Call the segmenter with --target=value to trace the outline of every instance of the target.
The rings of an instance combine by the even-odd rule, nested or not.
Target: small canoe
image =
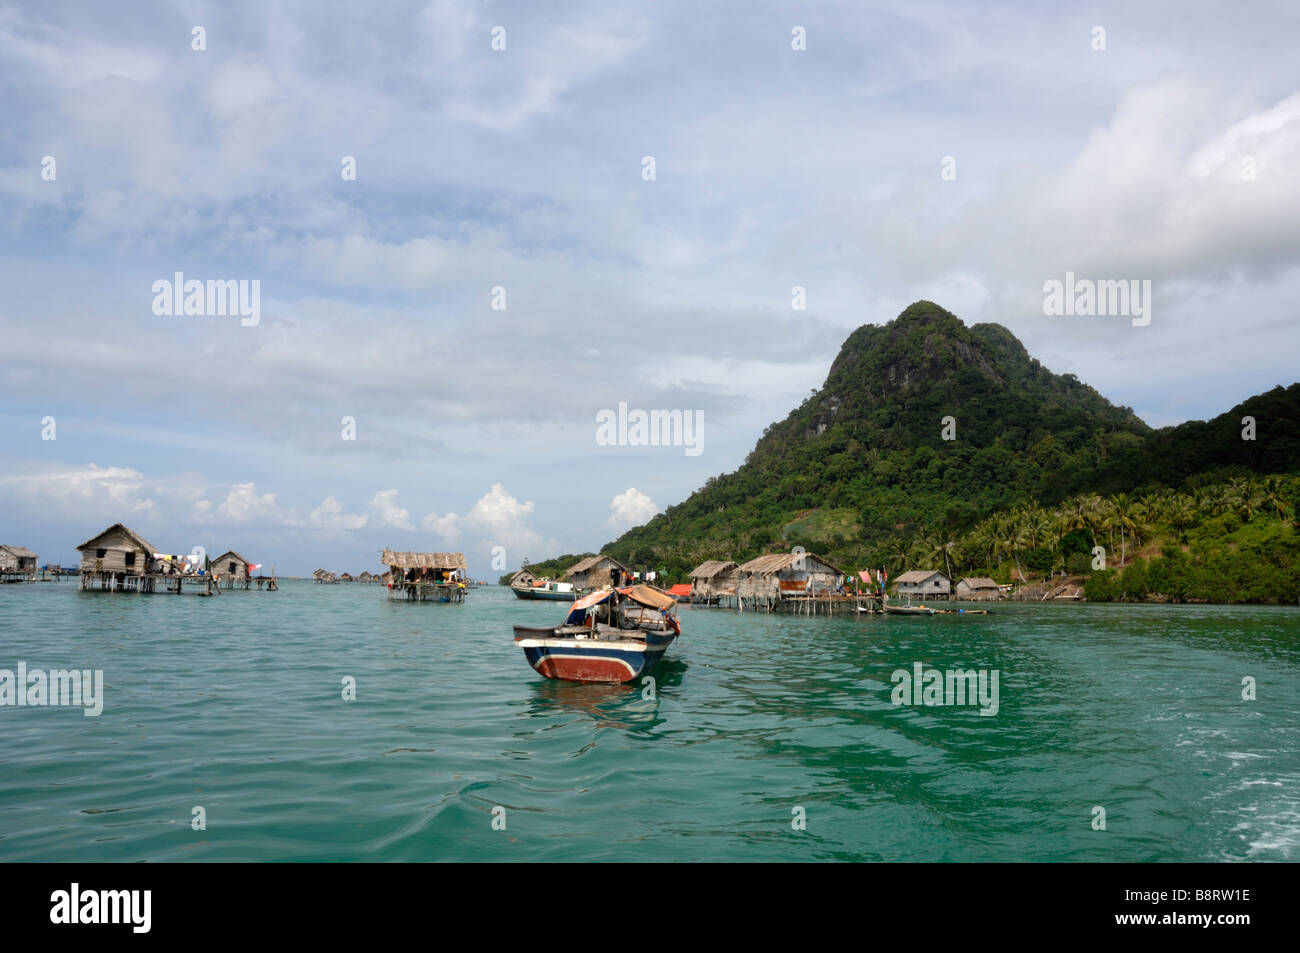
[[[934,615],[936,610],[932,608],[920,606],[900,606],[888,605],[885,611],[890,614],[907,615]]]

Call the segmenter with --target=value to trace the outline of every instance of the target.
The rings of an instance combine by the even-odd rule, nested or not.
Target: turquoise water
[[[67,582],[0,586],[0,668],[103,668],[106,702],[97,719],[72,708],[0,707],[0,861],[332,860],[1034,860],[1192,861],[1300,860],[1300,611],[1286,608],[1003,604],[987,618],[805,618],[683,608],[683,635],[659,668],[656,699],[633,687],[571,685],[537,677],[511,642],[511,624],[559,621],[564,606],[520,602],[499,586],[473,590],[464,606],[388,604],[377,587],[286,582],[280,592],[227,593],[217,598],[84,594]],[[999,711],[985,718],[974,708],[893,706],[890,675],[919,661],[927,666],[999,670]],[[1256,678],[1258,700],[1241,700],[1244,676]],[[356,701],[341,700],[343,677],[356,678]],[[206,831],[190,827],[193,807],[206,810]],[[1093,807],[1105,807],[1106,830],[1093,830]]]

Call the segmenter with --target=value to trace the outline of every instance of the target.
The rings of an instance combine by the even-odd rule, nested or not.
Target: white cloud
[[[311,512],[307,520],[307,525],[326,534],[355,531],[365,526],[367,522],[367,516],[363,514],[351,514],[346,512],[342,503],[333,496],[329,496],[322,501],[320,505]]]
[[[449,544],[459,542],[462,536],[461,523],[461,518],[453,512],[441,517],[432,512],[424,517],[421,524],[423,529],[435,534]]]
[[[607,524],[620,532],[646,522],[658,513],[659,509],[650,497],[634,488],[630,488],[623,493],[614,496],[610,505],[610,516]]]
[[[157,507],[142,473],[129,467],[101,467],[92,462],[83,466],[65,466],[0,477],[0,486],[5,494],[37,504],[56,506],[61,513],[79,515],[105,509],[141,513],[153,512]]]
[[[423,528],[438,535],[450,544],[471,536],[475,545],[486,553],[496,546],[505,547],[508,561],[517,561],[520,555],[538,551],[547,544],[541,534],[529,527],[528,522],[534,512],[534,502],[521,501],[510,494],[502,484],[496,483],[463,515],[452,513],[441,516],[435,513],[428,514],[422,522]]]
[[[381,527],[388,527],[404,530],[410,530],[414,528],[410,522],[408,510],[399,506],[397,502],[398,490],[390,489],[376,492],[371,502],[370,509],[375,524]]]
[[[215,509],[217,518],[234,522],[245,522],[253,520],[266,521],[279,518],[279,512],[276,493],[258,495],[253,482],[235,485],[229,492],[224,502]],[[203,512],[210,508],[211,504],[196,506],[197,512]]]

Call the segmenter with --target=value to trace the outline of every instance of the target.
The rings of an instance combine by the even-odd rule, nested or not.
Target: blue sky
[[[383,4],[190,3],[0,5],[0,384],[0,536],[66,564],[76,544],[118,519],[168,551],[233,548],[286,574],[378,568],[378,549],[464,549],[476,576],[490,576],[494,545],[509,563],[594,548],[740,464],[762,430],[820,386],[844,336],[928,297],[970,322],[1004,323],[1053,371],[1073,373],[1157,426],[1218,414],[1249,395],[1295,380],[1300,243],[1300,89],[1293,66],[1298,14],[1267,4],[1092,4],[1062,11],[1032,4],[692,3],[399,3]],[[1153,322],[1043,315],[1043,283],[1065,275],[1153,281]],[[619,405],[704,412],[703,449],[597,444],[596,414]],[[179,271],[188,278],[259,281],[261,318],[155,315],[152,284]],[[807,310],[791,308],[793,286],[806,288]],[[44,417],[55,418],[56,440],[41,440]],[[492,49],[493,27],[505,27],[506,49]],[[791,49],[793,28],[804,27],[806,50]],[[355,158],[356,179],[341,176],[344,156]],[[505,310],[492,309],[493,288],[505,288]]]

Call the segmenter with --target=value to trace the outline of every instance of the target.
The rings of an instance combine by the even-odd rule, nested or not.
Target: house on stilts
[[[859,606],[868,607],[872,601],[871,595],[849,595],[844,588],[845,573],[817,555],[805,552],[793,552],[760,556],[736,568],[736,591],[735,604],[741,609],[806,613],[811,614],[832,614],[837,611],[856,612]]]
[[[0,582],[32,582],[36,580],[37,566],[37,554],[24,547],[15,545],[0,545]]]
[[[77,547],[81,557],[79,571],[79,590],[152,593],[161,591],[180,594],[186,584],[202,588],[198,595],[211,595],[216,591],[212,576],[183,556],[159,553],[152,544],[123,524],[117,523]]]
[[[568,569],[563,578],[573,584],[575,590],[580,593],[624,584],[624,580],[631,578],[633,572],[616,560],[605,553],[583,559]]]
[[[701,564],[690,572],[691,586],[690,596],[692,604],[702,604],[707,605],[718,604],[724,599],[734,602],[736,593],[738,564],[729,560],[710,560]]]
[[[422,553],[385,550],[381,555],[382,562],[389,567],[391,575],[387,590],[389,600],[425,602],[462,603],[466,594],[467,568],[464,553]]]

